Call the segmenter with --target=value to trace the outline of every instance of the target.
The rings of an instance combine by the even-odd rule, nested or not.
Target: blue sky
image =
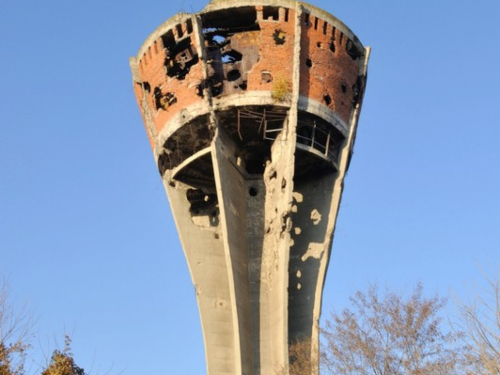
[[[2,73],[0,100],[0,275],[9,279],[15,305],[27,303],[37,318],[33,346],[45,349],[66,330],[73,334],[76,363],[95,374],[205,374],[204,350],[194,291],[161,182],[133,94],[128,58],[136,53],[145,38],[161,23],[179,11],[200,11],[206,2],[182,0],[172,5],[167,1],[3,0],[0,4],[0,66]],[[374,282],[404,291],[420,280],[429,293],[453,293],[466,298],[473,294],[481,280],[480,265],[496,272],[500,263],[500,147],[500,2],[493,0],[431,0],[335,1],[318,0],[312,3],[342,19],[372,51],[368,82],[353,161],[348,174],[324,294],[324,310],[345,308],[348,296]]]

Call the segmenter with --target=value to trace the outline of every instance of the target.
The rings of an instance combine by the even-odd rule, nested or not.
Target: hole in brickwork
[[[262,71],[261,74],[261,83],[269,83],[273,81],[273,77],[270,72],[266,71]]]
[[[282,45],[284,44],[286,39],[286,35],[282,30],[278,29],[276,29],[273,35],[274,40],[277,45]]]
[[[316,44],[318,48],[321,48],[322,47],[322,43],[321,42],[317,42],[317,44]]]
[[[254,187],[250,187],[249,190],[249,195],[253,197],[257,196],[258,192],[258,190]]]
[[[332,100],[329,94],[325,94],[323,97],[324,101],[325,101],[326,105],[330,105],[332,101]]]
[[[222,58],[222,62],[226,64],[227,63],[234,63],[238,61],[241,61],[243,56],[242,54],[235,50],[230,50],[226,52],[220,57]]]
[[[312,60],[309,58],[307,58],[306,61],[306,66],[310,68],[312,67]]]
[[[162,93],[161,89],[158,87],[156,87],[153,94],[155,102],[155,106],[157,110],[161,109],[166,110],[172,105],[177,102],[177,99],[174,94],[169,92],[165,93]]]
[[[186,23],[186,25],[187,33],[190,34],[193,32],[193,27],[192,20],[190,19],[188,19]]]
[[[269,20],[278,21],[279,19],[279,8],[277,7],[264,7],[263,12],[263,19],[265,20]]]
[[[151,88],[150,84],[146,81],[145,80],[142,84],[142,88],[143,88],[145,92],[150,93],[151,89]]]
[[[341,86],[342,93],[344,93],[344,95],[347,91],[347,85],[344,83],[342,83]]]
[[[235,81],[239,79],[241,76],[241,74],[239,70],[235,69],[230,71],[227,73],[227,80],[231,82],[231,81]]]
[[[192,66],[198,63],[198,56],[194,48],[191,43],[191,38],[188,37],[178,42],[172,45],[168,39],[164,41],[164,46],[167,42],[165,64],[166,72],[169,77],[175,77],[181,80],[189,73],[191,66]]]

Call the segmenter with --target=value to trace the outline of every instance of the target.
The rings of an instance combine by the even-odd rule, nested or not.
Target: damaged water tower
[[[317,7],[293,0],[214,0],[200,13],[174,15],[148,37],[131,63],[135,92],[160,174],[163,180],[197,295],[206,353],[208,375],[270,375],[288,365],[289,344],[298,341],[310,342],[312,358],[316,352],[322,293],[345,175],[350,162],[365,85],[369,51],[341,21]]]

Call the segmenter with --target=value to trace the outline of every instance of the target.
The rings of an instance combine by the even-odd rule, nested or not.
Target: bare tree
[[[474,369],[474,374],[481,375],[500,375],[500,276],[496,279],[486,277],[487,286],[486,295],[483,297],[476,297],[474,302],[468,304],[460,303],[462,326],[466,334],[466,339],[471,348],[468,357]]]
[[[0,285],[0,375],[26,375],[25,363],[27,356],[27,351],[31,346],[29,342],[32,323],[29,312],[23,308],[17,313],[9,300],[9,290],[7,282],[3,281]],[[76,365],[73,358],[73,354],[71,350],[71,340],[69,336],[65,334],[65,345],[63,350],[54,350],[50,360],[46,367],[41,373],[41,375],[85,375],[84,370]]]
[[[276,372],[276,375],[319,375],[319,368],[318,353],[314,346],[312,346],[310,340],[305,340],[301,341],[297,341],[289,345],[289,366],[283,366],[280,370]]]
[[[444,330],[440,313],[445,304],[445,300],[437,296],[429,298],[424,297],[422,285],[417,285],[410,297],[406,299],[396,293],[386,292],[381,295],[377,287],[373,286],[366,293],[358,292],[351,298],[352,308],[343,310],[340,314],[332,313],[323,330],[322,365],[326,373],[338,375],[429,375],[467,374],[464,359],[465,349],[458,339],[459,333]]]
[[[3,281],[0,285],[0,375],[23,375],[25,372],[24,364],[25,366],[26,352],[30,348],[29,339],[29,334],[31,326],[31,322],[29,314],[24,308],[17,314],[9,301],[9,290],[7,282]]]

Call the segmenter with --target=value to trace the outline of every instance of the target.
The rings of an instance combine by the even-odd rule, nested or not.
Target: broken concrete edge
[[[301,2],[294,0],[238,0],[234,1],[224,0],[216,0],[209,3],[202,11],[195,13],[179,13],[173,16],[164,22],[149,35],[139,49],[134,62],[135,67],[137,67],[137,63],[156,40],[157,40],[169,30],[173,29],[177,24],[185,22],[189,19],[195,19],[206,13],[242,6],[263,6],[286,7],[291,9],[296,7],[296,3],[301,5],[304,13],[307,13],[327,21],[334,26],[355,43],[356,47],[362,50],[366,50],[357,36],[340,20],[331,14],[315,6],[305,2]],[[140,80],[134,82],[140,82]]]
[[[340,207],[344,182],[349,165],[350,158],[352,154],[362,105],[362,97],[352,115],[350,123],[350,130],[348,138],[346,138],[345,143],[341,152],[340,162],[338,173],[334,187],[331,207],[329,211],[328,226],[326,233],[325,250],[318,276],[318,282],[315,299],[316,302],[313,313],[315,325],[313,332],[312,343],[317,345],[319,341],[319,321],[321,314],[321,296],[323,292],[325,282],[329,264],[329,260],[333,246],[333,240]],[[365,77],[365,87],[366,82],[368,63],[371,51],[371,47],[366,47],[365,57],[361,71],[361,75]]]

